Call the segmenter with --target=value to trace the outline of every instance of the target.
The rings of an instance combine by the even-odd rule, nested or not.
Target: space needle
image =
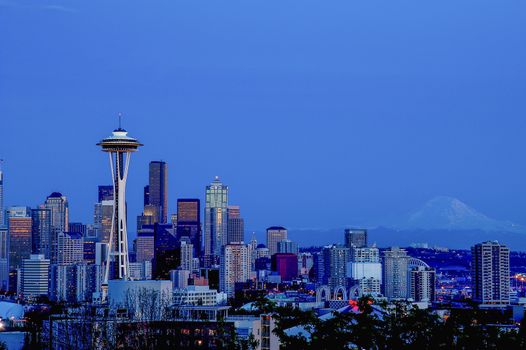
[[[138,140],[128,136],[128,132],[121,127],[121,116],[119,113],[119,128],[113,131],[112,135],[100,141],[97,145],[101,147],[103,152],[107,152],[109,156],[110,166],[113,181],[114,197],[114,202],[113,215],[107,253],[106,262],[102,286],[102,302],[106,300],[108,288],[108,281],[110,274],[110,261],[113,261],[115,265],[115,279],[127,280],[129,277],[129,266],[128,245],[126,219],[126,199],[125,195],[127,178],[131,154],[137,151],[139,146],[144,146]]]

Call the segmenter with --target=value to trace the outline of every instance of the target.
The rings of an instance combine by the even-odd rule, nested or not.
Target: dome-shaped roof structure
[[[13,318],[15,319],[19,319],[23,318],[24,314],[24,309],[22,305],[10,302],[2,301],[0,303],[0,317],[3,319],[9,319]]]

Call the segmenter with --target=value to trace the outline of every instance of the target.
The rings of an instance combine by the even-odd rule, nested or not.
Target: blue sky
[[[72,219],[91,223],[97,185],[111,182],[106,158],[94,144],[116,127],[116,113],[124,113],[124,126],[146,145],[132,159],[128,192],[130,222],[141,210],[148,161],[162,159],[169,163],[170,212],[174,212],[176,197],[203,197],[205,185],[217,174],[231,187],[231,203],[240,205],[248,228],[257,229],[272,225],[327,228],[366,223],[380,223],[414,209],[436,195],[455,196],[492,217],[526,223],[526,7],[525,1],[351,1],[269,0],[233,1],[22,1],[0,0],[0,157],[6,159],[6,204],[38,205],[54,190],[69,196]]]

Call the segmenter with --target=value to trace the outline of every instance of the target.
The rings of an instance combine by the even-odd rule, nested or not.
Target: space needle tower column
[[[107,296],[108,281],[110,274],[110,261],[114,261],[115,273],[114,278],[127,280],[129,277],[128,243],[126,221],[126,199],[125,195],[126,187],[126,183],[131,155],[131,153],[137,151],[139,146],[143,146],[139,141],[133,138],[129,137],[127,131],[122,128],[119,116],[119,128],[113,131],[112,135],[100,141],[97,145],[101,147],[103,152],[107,152],[109,155],[110,166],[113,180],[114,198],[114,206],[110,237],[108,244],[108,250],[102,286],[102,301],[105,301]]]

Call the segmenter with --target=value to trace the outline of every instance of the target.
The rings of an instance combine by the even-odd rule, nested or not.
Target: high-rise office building
[[[205,223],[204,233],[205,239],[205,266],[208,266],[217,264],[222,251],[221,247],[227,243],[227,223],[228,217],[227,213],[228,199],[228,187],[221,182],[218,176],[216,176],[214,181],[206,187]]]
[[[291,281],[298,276],[298,259],[296,254],[290,253],[277,253],[272,256],[271,261],[271,265],[272,271],[277,272],[281,277],[281,281]]]
[[[83,247],[83,261],[87,264],[95,264],[96,252],[96,241],[90,238],[84,238]]]
[[[509,304],[510,300],[510,252],[509,248],[495,241],[488,241],[486,242],[477,244],[471,248],[472,256],[471,273],[472,279],[473,301],[487,305],[501,305]]]
[[[152,264],[152,275],[154,279],[169,279],[169,271],[176,269],[180,266],[180,247],[176,232],[173,228],[171,224],[154,224],[154,258]]]
[[[113,201],[114,199],[114,194],[113,190],[114,190],[112,185],[99,185],[98,188],[98,202],[100,203],[103,201]]]
[[[193,271],[194,269],[193,262],[194,258],[193,253],[193,244],[188,240],[181,240],[179,244],[180,250],[180,264],[179,268],[184,270]]]
[[[333,289],[341,286],[345,288],[347,287],[347,265],[350,260],[350,253],[349,248],[338,245],[332,245],[323,248],[322,252],[323,254],[324,272],[326,275],[326,280],[329,287]]]
[[[251,271],[255,271],[255,267],[256,251],[258,245],[257,240],[255,236],[255,232],[254,234],[253,232],[252,237],[248,245],[249,249],[250,258],[251,264]]]
[[[83,238],[86,234],[87,230],[87,226],[84,224],[80,222],[70,222],[68,227],[69,227],[67,232],[73,233],[77,233],[83,236]]]
[[[312,270],[313,278],[317,285],[326,285],[328,282],[328,273],[326,273],[325,268],[325,255],[323,251],[323,250],[319,252],[315,252],[313,255],[313,265]]]
[[[299,250],[298,245],[296,242],[286,239],[285,240],[279,241],[277,244],[277,253],[291,253],[297,255],[299,254]]]
[[[409,257],[406,251],[397,247],[392,247],[392,248],[384,252],[383,261],[383,292],[384,296],[390,299],[405,299],[409,297],[408,278],[408,265]]]
[[[201,232],[200,209],[200,203],[199,199],[178,199],[177,204],[177,213],[176,224],[177,236],[180,240],[183,237],[188,237],[193,247],[193,253],[194,257],[201,257]]]
[[[10,269],[13,270],[21,267],[22,261],[23,259],[27,259],[31,255],[32,245],[32,226],[31,209],[28,207],[9,207],[7,212],[9,235],[9,259]]]
[[[345,246],[349,248],[352,248],[352,246],[359,248],[366,247],[367,245],[367,230],[363,229],[345,229]]]
[[[57,242],[58,250],[57,263],[60,265],[68,265],[73,264],[82,263],[84,258],[84,243],[82,235],[75,233],[66,232],[62,232],[58,234]]]
[[[7,291],[9,286],[9,261],[8,263],[9,252],[8,229],[6,225],[0,228],[0,291]]]
[[[8,258],[9,266],[9,291],[18,291],[18,277],[17,270],[21,267],[23,259],[27,259],[31,255],[32,247],[32,226],[31,209],[28,207],[11,207],[7,209],[8,231],[8,240],[9,254]]]
[[[148,203],[144,207],[150,206],[157,219],[153,222],[168,223],[168,199],[167,190],[168,184],[167,175],[167,164],[163,161],[150,161],[149,167]]]
[[[115,209],[113,200],[102,200],[104,201],[95,204],[94,220],[94,224],[97,235],[97,240],[105,243],[109,243],[111,232],[112,225],[113,215]]]
[[[244,242],[244,220],[240,214],[240,206],[228,206],[227,209],[227,244],[238,242]]]
[[[58,234],[62,232],[67,232],[69,227],[69,206],[67,198],[58,192],[54,192],[48,196],[43,206],[51,211],[51,229],[50,250],[51,258],[50,256],[51,263],[56,263],[57,259],[57,242]]]
[[[416,266],[411,268],[409,272],[410,284],[410,297],[416,302],[433,302],[435,299],[435,290],[436,274],[434,269],[428,266]]]
[[[222,250],[220,268],[220,291],[225,292],[229,297],[233,297],[235,293],[235,284],[241,282],[246,282],[250,277],[250,260],[248,252],[248,246],[240,243],[235,243],[229,244],[223,246]]]
[[[44,254],[31,254],[29,259],[22,259],[21,278],[21,287],[20,289],[25,299],[29,299],[48,295],[49,280],[49,272],[50,260],[45,258]]]
[[[278,251],[278,242],[288,239],[288,232],[286,228],[278,226],[273,226],[268,228],[267,228],[266,232],[267,238],[267,243],[266,245],[269,250],[271,256],[277,253]]]
[[[58,192],[54,192],[48,196],[44,204],[44,207],[51,210],[51,225],[55,232],[67,232],[69,227],[69,206],[67,198]]]
[[[51,259],[51,239],[52,235],[51,216],[51,210],[44,207],[43,205],[38,208],[32,210],[32,254],[43,254],[45,259]]]
[[[359,286],[363,294],[368,295],[376,296],[381,293],[382,271],[382,267],[380,262],[379,249],[375,247],[363,247],[359,248],[353,245],[350,249],[351,256],[351,260],[348,264],[348,268],[347,275],[350,281],[350,286]]]
[[[141,263],[145,261],[153,262],[154,257],[154,252],[155,248],[154,243],[154,230],[153,226],[143,226],[141,230],[138,232],[136,242],[136,262]]]
[[[107,152],[111,163],[111,173],[113,179],[114,197],[115,204],[114,207],[112,230],[109,241],[109,253],[112,257],[115,263],[115,277],[119,279],[127,279],[129,263],[128,247],[126,208],[126,185],[129,167],[129,163],[132,153],[137,151],[142,144],[137,140],[128,136],[128,132],[119,126],[119,128],[113,131],[112,135],[100,141],[97,145],[101,147],[103,152]],[[105,266],[105,275],[102,289],[103,293],[102,300],[106,300],[110,263]]]
[[[298,271],[300,275],[309,275],[312,268],[313,268],[314,262],[313,256],[312,253],[308,252],[303,252],[298,255]]]
[[[144,187],[143,194],[143,205],[145,206],[149,205],[150,201],[150,190],[149,185],[147,185]]]

